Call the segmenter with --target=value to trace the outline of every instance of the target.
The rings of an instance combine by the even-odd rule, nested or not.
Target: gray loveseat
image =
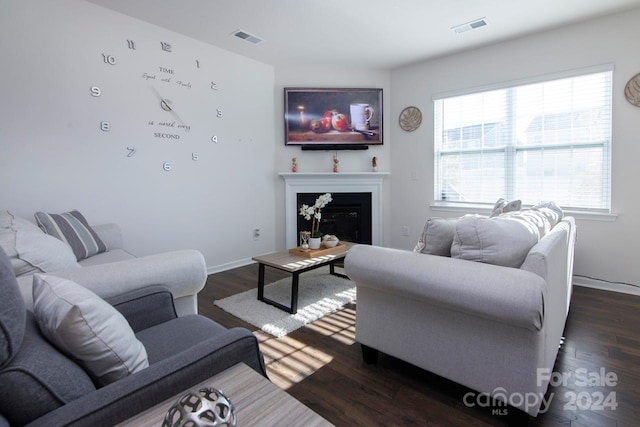
[[[119,269],[119,262],[108,264],[113,273],[107,273],[115,291],[103,291],[109,294],[108,302],[123,314],[137,338],[145,346],[149,366],[105,386],[97,386],[88,373],[75,361],[60,351],[42,335],[34,313],[27,309],[10,260],[0,248],[0,426],[13,425],[53,426],[64,425],[109,426],[122,421],[242,361],[266,377],[263,359],[255,336],[245,329],[239,328],[227,329],[204,317],[191,314],[178,317],[173,304],[172,291],[165,286],[133,286],[136,281],[147,282],[139,277],[137,271],[143,264],[133,267],[137,260],[125,261],[127,269]],[[77,278],[91,268],[83,268],[68,276]],[[135,288],[119,293],[120,288]]]
[[[575,236],[574,218],[564,217],[524,254],[517,267],[508,267],[452,257],[431,255],[387,248],[359,245],[350,250],[345,261],[346,274],[357,284],[356,340],[362,344],[365,361],[375,362],[378,350],[383,352],[509,404],[532,416],[539,414],[549,380],[555,361],[569,308]],[[477,404],[476,395],[467,397],[465,404]],[[495,247],[473,256],[489,256]],[[457,254],[468,253],[458,241]],[[469,235],[460,238],[463,244]]]

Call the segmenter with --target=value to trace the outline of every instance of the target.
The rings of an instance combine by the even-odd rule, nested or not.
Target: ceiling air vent
[[[243,30],[237,30],[232,33],[233,37],[234,36],[254,44],[257,44],[263,41],[263,39],[259,37],[249,33]]]
[[[487,25],[486,18],[482,17],[484,18],[477,19],[470,22],[455,26],[451,28],[456,34],[459,34],[464,32],[482,27]]]

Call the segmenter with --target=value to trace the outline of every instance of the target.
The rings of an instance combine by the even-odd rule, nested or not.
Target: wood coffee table
[[[213,387],[222,391],[235,407],[238,426],[294,426],[307,427],[334,426],[332,424],[243,363],[239,363],[199,384],[189,389],[195,391],[203,387]],[[160,426],[168,409],[188,390],[185,391],[125,421],[117,426],[128,426],[143,427]]]
[[[345,278],[349,278],[348,277],[335,271],[335,263],[344,260],[349,249],[356,244],[349,242],[341,242],[343,246],[332,253],[315,257],[308,257],[292,254],[288,251],[275,252],[253,257],[252,260],[259,263],[258,292],[257,299],[266,303],[293,314],[297,313],[299,277],[300,274],[326,265],[330,265],[330,274]],[[292,281],[291,302],[289,307],[264,296],[265,266],[292,273]]]

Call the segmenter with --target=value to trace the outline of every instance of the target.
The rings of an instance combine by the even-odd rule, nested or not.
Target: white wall
[[[126,16],[79,0],[6,0],[0,3],[0,51],[3,67],[0,83],[0,193],[1,207],[28,218],[36,211],[60,212],[77,208],[93,223],[116,222],[123,226],[126,247],[139,256],[179,248],[201,249],[211,270],[238,265],[255,254],[284,248],[284,184],[276,173],[289,171],[291,157],[298,157],[300,171],[331,171],[333,151],[308,151],[284,146],[283,88],[288,86],[325,87],[381,87],[384,91],[384,145],[364,151],[338,151],[341,171],[369,171],[371,157],[378,156],[379,170],[391,172],[384,189],[383,242],[388,246],[412,249],[428,216],[445,216],[429,208],[433,195],[433,153],[432,94],[605,63],[615,63],[614,90],[612,201],[616,222],[580,221],[574,273],[614,281],[640,283],[640,269],[631,262],[640,231],[633,220],[640,204],[635,189],[640,146],[635,139],[640,130],[640,110],[625,102],[622,92],[627,80],[640,71],[640,57],[632,53],[632,44],[640,35],[640,11],[628,12],[394,70],[394,71],[286,65],[274,68]],[[199,85],[215,80],[221,87],[215,94],[202,88],[188,93],[172,92],[171,96],[192,127],[188,134],[182,131],[180,144],[163,144],[145,123],[163,116],[156,100],[150,100],[148,88],[137,79],[141,71],[162,65],[157,52],[148,49],[162,41],[172,42],[174,49],[169,65]],[[413,133],[403,132],[396,123],[399,112],[410,104],[422,108],[423,125]],[[198,57],[207,77],[184,71]],[[105,92],[99,100],[90,97],[88,88],[98,84]],[[102,52],[118,57],[117,66],[102,64]],[[138,41],[137,58],[126,46],[126,38]],[[109,120],[113,129],[108,133],[98,130],[101,120]],[[261,228],[262,239],[253,241],[252,229]],[[126,157],[128,145],[139,149],[133,157]],[[166,160],[174,164],[171,173],[161,169]],[[213,132],[222,138],[219,144],[209,143]],[[224,119],[215,118],[216,107],[223,107]],[[404,225],[410,228],[410,236],[401,236]],[[197,163],[190,159],[192,151],[200,154]]]
[[[391,187],[391,246],[409,249],[415,244],[426,219],[431,216],[457,216],[461,214],[437,212],[430,209],[430,204],[433,200],[433,111],[432,96],[437,93],[480,86],[607,63],[615,64],[614,76],[612,182],[612,212],[619,215],[615,222],[578,220],[578,236],[575,260],[574,273],[610,281],[640,284],[640,269],[635,261],[640,232],[637,214],[640,208],[640,199],[637,194],[640,122],[640,109],[627,103],[623,95],[624,86],[629,79],[640,71],[640,57],[634,51],[634,42],[640,39],[640,9],[558,29],[394,70],[391,77],[391,114],[394,118],[408,105],[417,105],[423,111],[423,125],[413,133],[405,133],[396,126],[391,127],[392,151],[391,171],[394,177]],[[401,226],[410,226],[410,237],[401,236]],[[462,36],[474,36],[470,33]]]
[[[278,172],[291,172],[291,157],[298,157],[298,172],[331,172],[333,167],[333,156],[337,153],[340,162],[339,167],[340,172],[352,172],[371,171],[371,160],[375,155],[378,159],[378,170],[389,172],[391,165],[391,154],[394,144],[389,130],[393,125],[393,119],[390,113],[390,72],[386,70],[373,70],[357,68],[349,68],[283,65],[276,68],[275,79],[275,144],[276,168]],[[284,125],[284,87],[339,88],[383,88],[383,146],[371,146],[368,150],[302,151],[298,146],[285,146]],[[284,180],[280,179],[276,186],[277,199],[276,204],[276,246],[285,249],[284,194]],[[383,187],[383,242],[387,244],[390,240],[389,230],[390,218],[390,185],[391,177],[385,180]]]
[[[276,182],[273,109],[274,101],[274,68],[103,8],[78,0],[4,0],[0,5],[0,56],[3,65],[0,81],[0,196],[1,208],[32,220],[34,211],[61,212],[78,208],[91,223],[115,222],[122,225],[126,248],[138,256],[181,248],[193,248],[202,251],[211,270],[246,261],[253,255],[275,249]],[[159,101],[141,75],[146,72],[158,75],[153,85],[174,102],[174,109],[191,131],[158,125],[160,121],[177,120],[160,108]],[[102,52],[118,58],[115,66],[103,63]],[[180,136],[179,140],[156,138],[154,133],[168,133]],[[94,98],[90,93],[90,86],[100,86],[103,95]],[[174,85],[178,79],[192,84],[191,90]],[[263,237],[255,242],[251,231],[260,227]],[[162,51],[160,41],[172,44],[172,53]],[[100,121],[110,122],[110,132],[100,130]],[[128,49],[127,38],[136,41],[136,50]],[[172,162],[172,171],[164,171],[163,162]],[[138,151],[130,158],[126,147],[135,147]],[[174,70],[173,75],[159,71],[159,67]],[[174,80],[169,84],[158,81],[166,76]],[[211,136],[218,135],[220,143],[211,143]],[[223,118],[216,117],[216,108],[223,110]],[[218,84],[218,90],[211,90],[211,81]],[[195,151],[200,159],[191,160]]]

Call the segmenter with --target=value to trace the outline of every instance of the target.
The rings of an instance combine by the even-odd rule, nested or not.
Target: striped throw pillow
[[[108,250],[104,243],[97,234],[90,226],[82,214],[76,210],[60,214],[50,214],[42,212],[35,213],[35,218],[38,225],[44,232],[61,240],[69,245],[72,249],[78,261]]]

